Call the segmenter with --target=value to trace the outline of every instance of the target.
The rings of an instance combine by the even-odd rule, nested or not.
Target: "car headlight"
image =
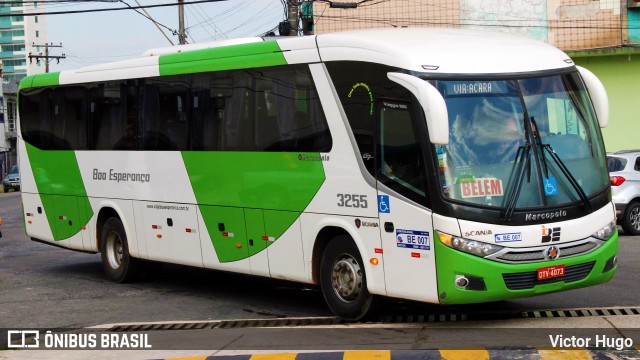
[[[609,239],[613,235],[616,230],[617,226],[615,221],[612,221],[612,222],[608,224],[604,227],[593,234],[591,236],[605,241]]]
[[[441,243],[451,248],[459,250],[480,257],[485,257],[500,251],[504,247],[477,241],[463,238],[437,231]]]

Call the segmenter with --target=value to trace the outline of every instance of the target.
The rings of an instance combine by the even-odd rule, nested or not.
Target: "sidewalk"
[[[58,359],[81,360],[90,359],[149,360],[153,359],[272,360],[357,360],[472,359],[633,359],[640,360],[640,315],[629,316],[598,316],[575,318],[543,318],[496,321],[476,321],[441,323],[384,324],[352,324],[348,325],[270,329],[261,328],[190,330],[149,332],[153,350],[13,350],[0,352],[0,360],[41,360]],[[603,336],[610,340],[609,350],[593,344],[595,338]],[[589,348],[573,347],[571,343],[583,343],[590,338]],[[176,344],[190,350],[164,350],[160,347],[176,348]],[[630,341],[633,346],[624,349],[615,347]],[[202,344],[210,345],[206,350]]]

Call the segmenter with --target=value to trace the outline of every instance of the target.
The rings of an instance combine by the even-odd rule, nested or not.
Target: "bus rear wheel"
[[[353,240],[349,236],[341,235],[330,241],[323,252],[320,267],[320,285],[326,302],[333,313],[340,317],[350,320],[359,320],[371,315],[374,308],[374,297],[368,291],[366,284],[366,275],[361,256]]]
[[[100,248],[103,267],[109,280],[120,283],[130,282],[138,279],[143,269],[143,265],[141,261],[130,256],[128,246],[126,234],[123,224],[118,218],[112,217],[106,221],[102,230]]]

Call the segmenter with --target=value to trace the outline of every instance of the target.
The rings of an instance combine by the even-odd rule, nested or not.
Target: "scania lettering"
[[[26,232],[32,239],[76,250],[100,253],[107,278],[117,282],[133,281],[165,262],[288,280],[319,286],[330,309],[342,318],[359,319],[370,314],[381,296],[444,304],[462,304],[506,300],[597,285],[612,279],[617,269],[618,240],[601,130],[608,122],[608,99],[602,83],[590,71],[574,65],[565,53],[547,44],[508,35],[465,30],[412,28],[368,30],[291,38],[249,38],[150,50],[139,58],[81,69],[28,76],[19,84],[19,153]]]

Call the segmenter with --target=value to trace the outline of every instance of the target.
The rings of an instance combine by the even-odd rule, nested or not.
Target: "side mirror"
[[[426,81],[408,74],[391,72],[386,74],[390,80],[399,84],[412,92],[421,105],[425,113],[427,126],[429,133],[430,141],[434,144],[443,145],[447,145],[449,141],[449,128],[448,113],[445,101],[441,94],[436,88]]]
[[[576,66],[590,94],[600,127],[603,128],[608,125],[609,117],[609,103],[607,94],[603,84],[592,72],[580,66]]]

